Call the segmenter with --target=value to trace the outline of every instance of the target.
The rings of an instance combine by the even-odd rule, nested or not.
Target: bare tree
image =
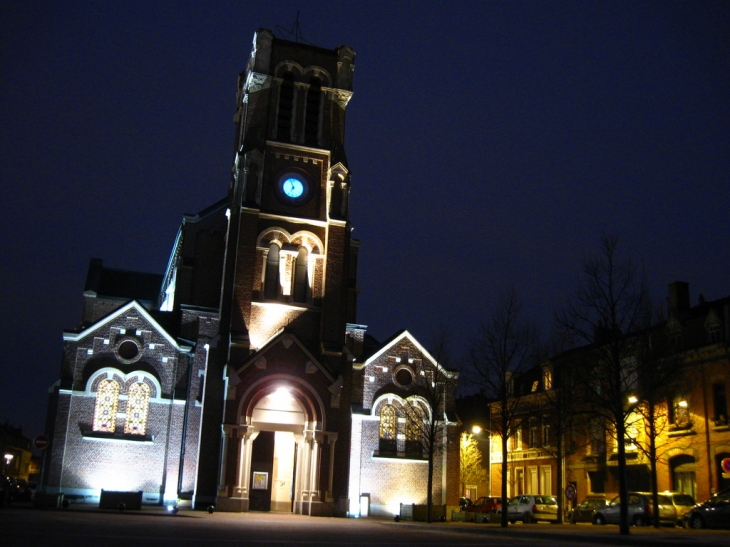
[[[458,373],[445,368],[449,358],[449,336],[446,328],[442,327],[432,336],[432,349],[430,353],[436,363],[430,364],[422,360],[416,368],[414,393],[419,397],[407,399],[405,404],[406,418],[406,451],[419,456],[426,454],[428,461],[427,499],[427,522],[432,522],[433,488],[433,477],[436,458],[446,450],[450,443],[458,443],[458,434],[454,410],[456,386]]]
[[[630,335],[646,327],[651,316],[644,270],[631,258],[621,259],[617,251],[618,239],[612,236],[602,236],[599,255],[584,260],[583,274],[576,292],[556,315],[556,323],[565,335],[570,337],[575,345],[587,345],[585,355],[588,362],[576,369],[575,379],[582,385],[576,392],[594,413],[613,426],[617,448],[620,504],[620,534],[629,535],[626,456],[626,441],[627,424],[633,411],[628,401],[629,394],[637,388],[639,371],[638,360],[635,354],[635,341]]]
[[[534,363],[536,358],[539,338],[536,329],[521,318],[522,305],[514,288],[500,294],[497,303],[489,320],[481,323],[477,333],[469,342],[468,367],[469,376],[487,398],[493,401],[490,417],[490,429],[492,434],[501,436],[502,459],[501,466],[501,497],[506,501],[507,495],[508,461],[508,440],[521,426],[525,413],[522,392],[514,389],[515,385],[514,379],[528,370]],[[507,527],[508,518],[505,506],[501,516],[501,527]]]
[[[463,432],[460,437],[460,472],[461,496],[465,495],[466,485],[485,482],[487,478],[487,471],[483,465],[483,457],[476,438],[471,433]]]
[[[656,444],[659,436],[673,429],[689,427],[689,415],[686,422],[679,416],[688,403],[684,397],[676,397],[679,393],[691,393],[691,379],[685,376],[685,365],[668,342],[665,330],[660,327],[649,329],[637,338],[637,357],[640,361],[640,368],[636,393],[632,396],[631,405],[637,423],[632,432],[637,434],[627,436],[649,461],[653,511],[653,515],[659,515],[659,505],[657,479],[657,464],[670,448],[677,448],[677,445],[667,445],[663,449]],[[660,527],[659,518],[653,520],[654,527]],[[675,410],[672,406],[676,400],[678,406]]]

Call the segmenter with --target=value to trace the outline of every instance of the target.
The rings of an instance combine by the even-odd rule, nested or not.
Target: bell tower
[[[275,38],[269,30],[261,30],[255,34],[252,51],[245,71],[239,76],[237,93],[235,153],[229,190],[230,217],[221,318],[230,326],[230,361],[243,360],[283,328],[291,330],[309,350],[318,354],[341,353],[346,323],[354,322],[356,302],[355,270],[357,245],[351,238],[348,205],[351,176],[344,151],[345,113],[352,91],[354,51],[346,46],[331,50]]]

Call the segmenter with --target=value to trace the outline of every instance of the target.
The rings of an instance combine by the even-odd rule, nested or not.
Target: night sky
[[[622,251],[644,261],[654,299],[663,302],[670,281],[689,281],[693,304],[702,293],[709,301],[730,293],[730,2],[689,1],[631,2],[322,1],[292,2],[39,2],[4,0],[0,5],[0,180],[3,191],[1,285],[0,423],[7,421],[32,438],[43,430],[48,388],[59,376],[63,332],[81,321],[83,287],[90,258],[101,258],[108,267],[163,273],[183,214],[198,212],[226,195],[233,150],[236,79],[245,66],[256,29],[290,30],[299,11],[303,39],[325,48],[351,45],[355,50],[354,95],[348,107],[346,151],[353,176],[351,206],[354,236],[361,240],[358,321],[381,341],[405,327],[425,344],[439,323],[451,328],[457,356],[481,319],[486,318],[501,290],[514,286],[523,300],[525,315],[547,332],[554,311],[575,286],[584,256],[597,250],[601,233],[618,234]]]

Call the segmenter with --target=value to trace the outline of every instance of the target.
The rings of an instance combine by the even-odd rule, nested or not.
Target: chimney
[[[689,310],[690,306],[689,283],[678,281],[668,284],[669,291],[668,304],[668,308],[670,312],[684,313]]]

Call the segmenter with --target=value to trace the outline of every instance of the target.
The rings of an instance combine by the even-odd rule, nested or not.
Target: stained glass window
[[[422,414],[420,408],[414,407],[410,407],[407,412],[406,433],[406,440],[416,441],[420,441],[421,435],[422,421],[423,423]]]
[[[396,438],[396,412],[394,406],[390,405],[387,405],[382,408],[380,415],[380,439],[395,440]]]
[[[98,383],[93,425],[93,430],[101,432],[115,432],[119,390],[119,384],[113,380],[105,379]]]
[[[129,395],[125,428],[125,434],[144,435],[146,431],[150,392],[149,386],[144,383],[134,383],[129,389]]]

